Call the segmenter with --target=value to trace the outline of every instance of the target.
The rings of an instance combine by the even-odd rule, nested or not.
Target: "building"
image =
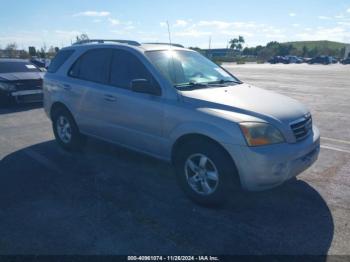
[[[27,52],[24,50],[12,50],[4,49],[0,49],[0,58],[27,58],[28,56]]]
[[[202,49],[201,52],[206,56],[210,58],[217,58],[228,57],[236,55],[240,54],[239,53],[239,51],[227,48],[219,48],[215,49]]]

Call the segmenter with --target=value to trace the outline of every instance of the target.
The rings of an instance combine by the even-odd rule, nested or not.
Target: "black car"
[[[333,58],[329,56],[318,56],[313,58],[307,63],[312,64],[322,64],[327,65],[333,63]]]
[[[348,64],[350,64],[350,57],[347,58],[342,60],[341,63],[345,65]]]
[[[46,68],[46,65],[44,61],[34,58],[33,57],[30,61],[30,62],[40,68]]]
[[[34,102],[38,102],[42,101],[43,96],[42,92],[43,76],[44,74],[38,67],[26,60],[20,59],[0,59],[0,105],[7,105],[13,102],[19,103]]]
[[[289,64],[290,62],[288,58],[281,56],[276,56],[272,58],[267,61],[271,64],[283,63],[284,64]]]

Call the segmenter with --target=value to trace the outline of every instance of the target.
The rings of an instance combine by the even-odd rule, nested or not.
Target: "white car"
[[[156,44],[142,44],[132,41],[118,41],[90,40],[62,49],[50,65],[44,79],[44,104],[46,112],[52,121],[54,134],[59,145],[68,150],[73,150],[81,147],[87,135],[124,146],[173,163],[182,186],[187,195],[201,204],[220,204],[229,197],[230,193],[241,187],[248,190],[262,190],[274,187],[296,176],[312,165],[317,159],[320,148],[320,135],[318,129],[313,125],[311,115],[308,109],[297,101],[282,95],[243,83],[231,74],[195,51],[175,46]]]

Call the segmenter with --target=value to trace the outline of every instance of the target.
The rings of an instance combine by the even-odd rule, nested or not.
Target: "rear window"
[[[0,73],[8,73],[27,72],[40,72],[40,71],[36,66],[29,62],[23,61],[11,61],[1,62],[0,60]]]
[[[69,72],[69,76],[70,76],[84,80],[100,83],[106,84],[108,82],[110,61],[111,57],[111,49],[99,48],[101,49],[94,49],[88,51],[84,54],[75,62],[73,66]]]
[[[51,62],[48,68],[48,72],[53,73],[55,73],[63,64],[74,52],[74,50],[62,50],[61,52],[60,50]]]

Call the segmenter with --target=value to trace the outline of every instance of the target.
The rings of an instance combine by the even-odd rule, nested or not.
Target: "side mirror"
[[[135,92],[142,93],[144,93],[159,96],[161,95],[161,90],[157,87],[151,84],[151,82],[145,79],[133,79],[131,83],[131,90]]]

